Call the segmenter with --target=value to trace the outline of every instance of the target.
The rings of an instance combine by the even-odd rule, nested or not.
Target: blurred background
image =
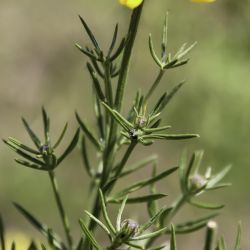
[[[151,148],[138,147],[132,157],[131,162],[146,156],[153,151],[157,152],[161,170],[176,165],[184,148],[188,148],[190,155],[194,149],[205,149],[204,167],[212,165],[216,171],[231,163],[233,168],[225,180],[233,183],[232,187],[214,192],[209,196],[200,198],[205,201],[213,201],[227,205],[222,214],[215,220],[219,222],[218,235],[223,234],[231,247],[236,231],[237,221],[243,220],[243,240],[242,249],[250,249],[250,243],[247,237],[250,232],[250,198],[249,194],[250,162],[250,116],[249,112],[250,98],[250,1],[220,0],[213,4],[196,4],[183,0],[147,0],[145,6],[133,56],[128,85],[126,89],[126,106],[130,104],[137,89],[147,90],[156,76],[157,68],[151,59],[147,44],[148,34],[152,33],[155,45],[160,44],[162,26],[165,13],[169,10],[169,50],[174,53],[184,42],[191,43],[198,40],[198,46],[188,55],[191,59],[189,64],[180,69],[168,71],[159,88],[153,96],[152,105],[158,96],[182,80],[188,81],[164,112],[164,121],[172,126],[172,132],[192,132],[201,134],[201,138],[184,142],[157,142]],[[0,138],[11,136],[29,144],[30,141],[22,125],[20,117],[24,116],[35,130],[42,133],[41,106],[44,105],[51,117],[52,129],[52,139],[57,137],[67,120],[70,126],[66,137],[71,138],[77,126],[73,111],[78,110],[91,126],[94,125],[90,79],[86,69],[86,59],[74,46],[75,42],[85,45],[90,43],[76,15],[81,14],[93,30],[102,48],[108,48],[115,24],[120,23],[119,37],[125,34],[129,20],[130,10],[122,7],[114,0],[79,0],[75,1],[57,0],[32,1],[28,0],[0,0],[0,7]],[[0,147],[0,211],[4,218],[9,240],[13,236],[20,241],[25,241],[34,230],[13,207],[12,200],[20,203],[29,210],[34,210],[37,217],[62,232],[48,177],[45,173],[38,172],[19,166],[14,161],[15,155],[1,142]],[[88,178],[82,164],[79,150],[77,148],[57,170],[58,180],[64,202],[76,237],[79,231],[77,220],[86,208],[85,200],[88,194]],[[198,249],[199,243],[204,236],[204,229],[192,235],[180,236],[178,240],[179,249]],[[178,176],[174,175],[161,183],[160,189],[170,195],[164,202],[169,205],[179,191]],[[141,207],[145,213],[138,214],[133,206],[128,205],[126,215],[142,223],[147,219],[145,207]],[[186,205],[176,220],[195,218],[200,212]],[[64,139],[65,147],[68,141]],[[40,237],[34,233],[34,238]],[[133,176],[134,181],[139,177]]]

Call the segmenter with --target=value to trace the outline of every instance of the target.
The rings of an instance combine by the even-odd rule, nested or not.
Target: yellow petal
[[[120,4],[127,6],[128,8],[133,9],[139,6],[143,1],[144,0],[119,0]]]
[[[211,3],[217,1],[215,0],[191,0],[192,2],[199,3]]]

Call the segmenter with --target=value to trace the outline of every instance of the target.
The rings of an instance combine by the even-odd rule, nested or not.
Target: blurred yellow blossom
[[[139,6],[143,1],[144,0],[119,0],[119,2],[123,5],[127,6],[129,8],[133,9]]]
[[[191,0],[192,2],[199,3],[211,3],[217,1],[215,0]]]

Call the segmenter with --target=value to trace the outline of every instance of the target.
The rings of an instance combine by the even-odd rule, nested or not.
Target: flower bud
[[[123,238],[126,238],[127,239],[134,236],[138,231],[139,229],[139,224],[135,221],[131,219],[125,219],[125,220],[121,222],[121,235],[119,235]]]
[[[144,116],[137,116],[135,121],[135,125],[139,128],[142,128],[146,126],[147,122],[147,118]]]
[[[207,180],[202,176],[198,174],[196,174],[194,175],[189,178],[190,188],[193,191],[198,190],[204,186],[206,184]]]

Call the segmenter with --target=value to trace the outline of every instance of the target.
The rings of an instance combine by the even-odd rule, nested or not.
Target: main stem
[[[55,198],[60,215],[63,225],[69,248],[69,250],[72,250],[73,243],[72,238],[70,232],[70,228],[68,219],[64,210],[64,209],[61,198],[59,193],[58,186],[55,176],[54,172],[53,171],[49,171],[49,175],[53,190]]]
[[[121,64],[121,68],[119,76],[114,105],[114,108],[119,112],[121,109],[124,93],[125,86],[126,84],[129,67],[130,60],[134,43],[136,36],[139,23],[144,3],[142,3],[139,7],[134,10],[132,14],[128,31],[127,38],[127,43],[124,50]],[[106,145],[104,150],[103,161],[103,171],[99,186],[98,188],[103,188],[108,181],[110,173],[113,167],[113,162],[115,151],[115,145],[118,127],[116,123],[115,125],[114,119],[111,119],[109,130],[105,130],[108,132],[108,138],[106,138]],[[100,198],[98,192],[97,192],[93,206],[92,211],[93,215],[98,218],[100,214]],[[130,146],[128,151],[125,155],[126,160],[122,159],[121,164],[121,169],[126,163],[128,158],[132,151]],[[92,220],[91,220],[88,228],[91,230],[95,230],[96,223]],[[88,243],[87,239],[84,244],[85,248]]]
[[[131,17],[130,24],[127,37],[127,44],[124,50],[123,56],[121,64],[121,71],[119,75],[118,84],[116,93],[115,106],[118,112],[121,110],[121,107],[123,99],[125,86],[126,84],[129,67],[132,51],[137,33],[139,23],[144,3],[144,1],[141,5],[134,10]]]

